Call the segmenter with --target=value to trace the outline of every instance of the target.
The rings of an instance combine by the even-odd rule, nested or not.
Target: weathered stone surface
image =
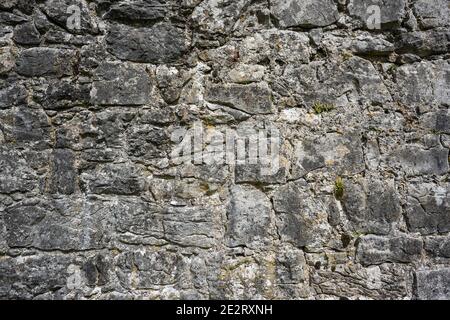
[[[75,166],[75,155],[73,151],[66,149],[56,149],[53,154],[52,177],[50,181],[50,193],[72,194],[75,192],[76,184],[76,180],[77,172]]]
[[[0,283],[3,283],[0,287],[0,298],[5,299],[31,299],[40,295],[50,294],[47,299],[52,298],[56,299],[64,294],[63,292],[59,293],[67,285],[68,272],[68,268],[71,262],[70,257],[51,254],[52,255],[45,255],[2,259],[0,262]]]
[[[119,3],[115,3],[111,6],[103,17],[104,19],[109,20],[121,21],[126,23],[131,21],[136,22],[148,22],[157,21],[164,18],[168,11],[169,11],[169,7],[167,6],[166,1],[158,0],[136,0],[129,2],[123,1],[119,1]]]
[[[435,62],[422,62],[409,65],[404,65],[397,69],[396,76],[399,95],[397,99],[406,105],[410,105],[441,104],[448,105],[450,94],[449,84],[450,64],[444,60],[440,60]]]
[[[8,208],[3,218],[8,231],[6,239],[9,247],[30,247],[45,250],[84,250],[97,248],[103,248],[109,240],[108,231],[108,221],[103,219],[101,211],[102,207],[102,203],[88,202],[84,204],[80,201],[72,201],[69,199],[55,200],[54,202],[43,201],[36,199],[30,199]]]
[[[154,252],[126,252],[120,255],[117,259],[117,265],[118,269],[116,273],[122,285],[131,289],[133,288],[142,289],[150,289],[159,285],[172,285],[176,283],[182,271],[183,265],[182,257],[178,254],[162,250]]]
[[[362,264],[366,266],[371,265],[375,265],[390,262],[409,263],[417,260],[420,256],[422,252],[423,244],[421,239],[403,235],[402,236],[386,237],[371,235],[360,237],[357,249],[357,257]]]
[[[131,195],[139,194],[144,189],[144,180],[137,167],[124,164],[106,164],[96,171],[90,172],[85,172],[81,174],[81,180],[83,187],[87,192],[97,194],[108,194]]]
[[[425,249],[427,252],[431,257],[444,258],[450,258],[450,237],[446,236],[437,236],[433,237],[427,237],[425,240]]]
[[[0,299],[122,299],[145,300],[184,299],[314,299],[449,299],[450,233],[449,170],[450,123],[449,6],[445,0],[12,0],[0,0]],[[181,141],[187,142],[183,154],[174,154]],[[190,136],[201,122],[203,134]],[[259,141],[260,134],[272,141]],[[193,161],[201,153],[201,162]]]
[[[297,143],[295,152],[296,156],[296,163],[294,163],[293,173],[295,177],[301,177],[312,171],[325,168],[341,174],[354,173],[358,173],[364,169],[364,163],[359,134],[357,132],[353,133],[347,133],[343,135],[334,133],[327,134],[323,137],[316,139],[306,139]]]
[[[48,0],[40,5],[41,10],[53,21],[59,26],[72,33],[94,33],[98,32],[96,23],[91,15],[88,5],[84,0],[79,1],[77,0]],[[71,28],[69,21],[73,14],[80,12],[80,24],[78,27],[75,23]],[[74,9],[74,5],[78,10]]]
[[[95,104],[104,105],[143,105],[149,102],[152,85],[149,77],[144,68],[137,66],[127,65],[119,63],[103,63],[96,69],[96,79],[93,84],[91,92],[91,102]],[[128,79],[124,84],[122,79]]]
[[[13,38],[16,43],[23,45],[38,45],[40,42],[40,35],[33,23],[29,22],[31,23],[27,23],[16,26],[14,30],[14,34]]]
[[[221,229],[221,211],[217,208],[209,208],[205,209],[201,208],[167,208],[163,214],[163,221],[165,236],[166,239],[170,242],[179,244],[183,246],[191,246],[203,248],[210,248],[216,245],[221,238],[223,233]]]
[[[378,3],[374,3],[373,1],[369,0],[350,0],[348,7],[349,12],[351,16],[355,17],[360,20],[364,27],[367,27],[369,22],[375,11],[369,9],[374,5],[378,7],[380,11],[381,17],[380,25],[386,28],[399,26],[406,14],[406,9],[405,11],[406,4],[406,0],[382,0]]]
[[[271,4],[272,13],[277,20],[280,26],[285,28],[288,27],[322,27],[333,24],[337,21],[339,16],[336,4],[330,0],[325,0],[313,1],[309,0],[305,1],[293,0],[284,1],[280,0],[273,0]]]
[[[443,268],[445,269],[431,270],[423,270],[416,272],[417,298],[421,300],[448,300],[450,296],[450,268]]]
[[[444,234],[450,231],[450,189],[448,185],[446,186],[441,186],[428,190],[420,190],[419,192],[412,190],[410,191],[410,195],[407,200],[406,218],[409,229],[413,232],[419,232],[424,235],[437,234]]]
[[[274,222],[270,202],[266,195],[254,187],[236,185],[231,187],[230,194],[230,202],[228,205],[228,224],[226,236],[226,241],[230,247],[244,246],[251,248],[264,247],[270,244],[274,235]]]
[[[449,170],[449,161],[448,163],[449,150],[441,147],[436,147],[428,150],[418,145],[405,145],[402,146],[391,154],[389,162],[394,166],[400,166],[408,175],[412,176],[426,174],[430,174],[441,175],[446,174]]]
[[[344,195],[342,201],[344,210],[352,224],[355,231],[359,233],[387,234],[394,228],[393,224],[399,220],[402,211],[401,208],[399,196],[392,181],[384,183],[376,180],[374,181],[361,180],[354,182],[347,180],[344,183]]]
[[[450,22],[449,18],[450,14],[449,6],[448,5],[448,1],[444,0],[429,1],[425,0],[419,0],[413,3],[413,9],[418,21],[422,28],[431,28],[448,26]]]
[[[127,26],[123,26],[116,25],[112,26],[106,38],[108,46],[108,50],[119,59],[137,62],[144,62],[157,64],[173,62],[181,57],[187,48],[186,39],[183,30],[167,23],[159,23],[150,28],[135,28]]]
[[[8,152],[4,145],[0,150],[0,193],[7,194],[15,192],[28,192],[34,189],[42,188],[43,178],[39,177],[34,167],[38,166],[42,168],[45,165],[39,164],[39,160],[32,157],[37,154],[14,150],[9,151]]]
[[[15,64],[15,60],[10,48],[5,47],[7,48],[0,48],[0,75],[8,73],[8,72],[14,68]]]
[[[282,240],[292,244],[299,248],[308,247],[313,248],[321,245],[328,240],[329,228],[327,221],[326,213],[324,205],[321,198],[313,202],[308,194],[304,189],[300,183],[290,183],[279,188],[273,197],[273,206],[276,213],[278,231]],[[320,239],[313,236],[319,231],[322,235]]]
[[[30,48],[32,49],[27,49],[21,52],[16,62],[16,68],[18,73],[24,76],[34,77],[47,76],[56,76],[58,77],[74,75],[74,66],[76,62],[76,52],[73,50],[46,48]]]
[[[223,105],[246,112],[250,114],[268,114],[273,112],[273,108],[271,94],[270,90],[266,84],[258,85],[250,84],[252,85],[240,85],[231,84],[227,85],[209,85],[206,90],[205,99],[210,102]]]
[[[398,36],[395,44],[396,52],[401,53],[412,53],[424,57],[435,54],[440,54],[448,52],[450,47],[449,34],[448,32],[440,31],[436,31],[420,31],[416,32],[402,33]]]
[[[197,27],[203,32],[216,33],[227,33],[231,31],[234,25],[239,18],[240,15],[245,6],[249,4],[250,0],[238,0],[234,1],[220,0],[207,0],[200,3],[194,10],[191,17]]]

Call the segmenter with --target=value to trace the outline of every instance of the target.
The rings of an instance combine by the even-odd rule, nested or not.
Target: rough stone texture
[[[450,42],[449,0],[287,0],[38,0],[1,0],[0,5],[0,299],[450,299]],[[259,163],[210,161],[221,147],[221,135],[230,132],[241,138],[256,130],[274,128],[279,132],[279,169],[265,175]],[[170,155],[181,138],[200,121],[203,125],[207,156],[202,163],[177,163]],[[379,3],[381,30],[372,30],[367,23]],[[73,4],[79,6],[79,28],[67,24]],[[253,137],[243,141],[250,146]]]

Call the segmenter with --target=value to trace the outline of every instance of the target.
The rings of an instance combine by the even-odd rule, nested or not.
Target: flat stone
[[[118,3],[114,3],[109,9],[103,16],[104,19],[118,21],[126,23],[131,22],[148,22],[157,21],[164,18],[167,13],[169,8],[165,1],[159,0],[134,0],[130,2],[122,1]]]
[[[450,23],[450,12],[447,0],[437,0],[433,1],[423,0],[419,0],[414,2],[413,6],[413,10],[418,21],[422,28],[432,28],[448,26]]]
[[[121,60],[159,64],[174,62],[183,55],[187,48],[184,30],[167,23],[159,23],[149,28],[137,28],[121,25],[113,25],[106,37],[108,51]]]
[[[411,196],[407,198],[406,219],[410,232],[419,232],[424,235],[437,234],[444,234],[450,231],[450,190],[448,186],[446,188],[441,187],[431,190],[420,196],[415,197]]]
[[[277,20],[280,26],[284,28],[293,27],[306,27],[310,28],[317,27],[322,27],[330,25],[334,23],[338,20],[339,15],[335,1],[329,0],[290,0],[286,1],[280,0],[271,1],[272,13]]]
[[[221,213],[220,209],[212,208],[205,209],[203,208],[193,208],[187,207],[185,208],[168,208],[164,211],[163,220],[165,235],[165,237],[169,242],[178,244],[184,246],[190,246],[204,248],[211,248],[218,244],[220,239],[223,237],[223,232],[221,226]]]
[[[143,177],[141,176],[137,167],[126,164],[107,164],[95,171],[82,172],[81,177],[82,187],[89,193],[98,194],[132,195],[140,194],[144,187]]]
[[[422,270],[416,272],[416,287],[417,298],[420,300],[448,300],[450,297],[450,268],[442,268],[444,269],[430,270]]]
[[[143,67],[135,65],[111,62],[104,62],[96,70],[96,74],[90,95],[92,104],[105,105],[143,105],[149,102],[152,88],[152,84],[148,74]]]
[[[52,173],[50,181],[50,193],[72,194],[75,192],[76,188],[77,171],[75,165],[75,155],[73,151],[69,149],[56,149],[53,153],[53,158]]]
[[[438,147],[428,149],[424,149],[417,145],[404,145],[390,154],[389,163],[394,166],[400,166],[408,176],[413,176],[427,174],[443,175],[449,171],[449,161],[448,163],[449,150],[444,148]]]
[[[107,244],[109,240],[108,231],[109,230],[108,219],[101,210],[103,207],[101,203],[89,202],[82,203],[80,200],[74,201],[67,199],[61,199],[53,201],[49,201],[37,199],[28,199],[20,203],[8,208],[4,217],[5,223],[9,231],[7,235],[7,242],[10,247],[30,247],[45,250],[83,250],[104,248]]]
[[[297,142],[295,152],[295,162],[293,166],[293,175],[296,177],[301,177],[315,170],[321,169],[332,170],[338,174],[354,174],[364,170],[364,162],[360,137],[357,131],[343,134],[332,133],[326,134],[322,137],[314,139],[310,138]]]
[[[405,0],[381,0],[380,2],[376,3],[370,0],[350,0],[348,7],[350,15],[358,19],[364,26],[364,27],[368,28],[368,23],[371,18],[373,14],[373,10],[369,10],[370,6],[375,5],[379,7],[380,9],[381,18],[380,23],[383,28],[387,28],[396,27],[400,25],[406,13],[405,9],[406,5]]]
[[[274,232],[274,227],[269,198],[264,193],[253,187],[236,185],[231,187],[230,194],[230,201],[228,207],[228,226],[226,234],[226,241],[229,247],[245,246],[250,248],[263,247],[269,245]]]
[[[267,84],[263,83],[264,84],[258,84],[242,85],[232,84],[218,85],[214,84],[207,86],[205,96],[206,100],[212,103],[219,104],[243,111],[250,114],[269,114],[273,112],[273,109],[271,92]]]
[[[398,193],[395,189],[393,182],[391,181],[369,180],[361,179],[354,183],[349,180],[344,180],[344,195],[342,202],[344,210],[353,227],[355,232],[362,233],[367,233],[385,235],[389,234],[393,228],[393,224],[398,221],[401,216],[402,210]]]
[[[74,68],[76,61],[76,51],[67,49],[59,49],[38,47],[40,48],[32,48],[22,51],[16,61],[16,71],[21,75],[29,77],[52,76],[62,77],[63,76],[70,76],[74,74]]]
[[[356,253],[358,261],[365,266],[376,265],[389,262],[394,263],[410,263],[419,259],[421,255],[423,244],[421,239],[405,235],[391,237],[387,237],[372,235],[362,236],[359,240]]]

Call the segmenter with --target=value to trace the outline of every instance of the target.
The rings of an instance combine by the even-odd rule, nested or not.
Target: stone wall
[[[450,132],[450,35],[449,0],[440,0],[0,0],[0,299],[245,299],[450,299],[450,197],[449,164]],[[258,165],[246,163],[175,163],[170,155],[176,145],[173,133],[191,128],[200,120],[206,131],[220,132],[275,128],[279,131],[280,170],[262,175]],[[381,9],[376,28],[368,24],[374,16],[369,7],[375,4]]]

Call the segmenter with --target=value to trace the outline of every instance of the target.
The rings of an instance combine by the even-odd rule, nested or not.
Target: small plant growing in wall
[[[335,191],[334,189],[335,196],[337,200],[342,200],[344,196],[344,188],[345,190],[343,179],[340,177],[338,177],[335,182]]]
[[[333,106],[335,105],[329,104],[317,102],[313,104],[313,109],[316,114],[321,114],[325,112],[329,112],[336,108]]]

